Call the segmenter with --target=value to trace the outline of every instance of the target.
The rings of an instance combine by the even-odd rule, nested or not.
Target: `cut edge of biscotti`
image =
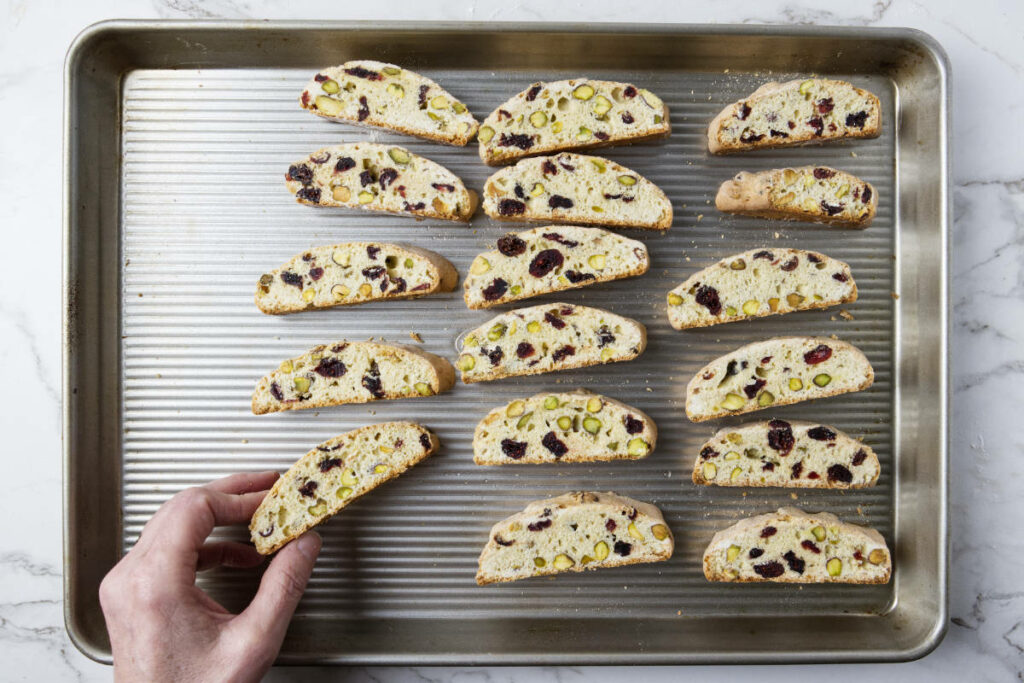
[[[252,541],[260,554],[269,555],[312,528],[326,521],[350,503],[412,467],[437,450],[439,443],[437,436],[419,424],[404,421],[368,425],[330,439],[316,446],[291,466],[277,481],[252,516],[249,528]]]
[[[832,426],[814,422],[775,419],[749,423],[721,429],[700,447],[694,462],[692,481],[698,485],[841,489],[869,487],[875,485],[880,473],[880,464],[876,453],[867,445]]]
[[[355,209],[414,217],[418,219],[431,218],[465,223],[471,219],[478,202],[476,191],[468,190],[461,179],[442,165],[399,146],[381,143],[357,142],[325,147],[290,165],[285,176],[286,186],[299,203],[312,206]]]
[[[770,219],[784,219],[820,223],[842,227],[860,229],[868,227],[876,215],[878,200],[877,192],[871,184],[850,173],[827,166],[803,166],[752,172],[741,171],[733,178],[722,183],[717,193],[715,201],[717,209],[724,212]]]
[[[299,98],[301,106],[312,113],[329,120],[388,130],[455,146],[465,146],[475,135],[479,125],[463,103],[431,79],[398,65],[370,60],[353,60],[340,65],[322,69],[308,82]],[[368,91],[359,94],[360,87]],[[368,102],[368,96],[376,101]]]
[[[457,364],[463,384],[573,369],[608,363],[630,361],[639,356],[646,348],[647,336],[646,327],[638,321],[600,308],[557,302],[516,309],[498,315],[487,322],[465,333]],[[545,324],[556,330],[557,344],[539,358],[533,359],[536,348],[533,343],[544,344],[531,335],[529,343],[525,337],[511,351],[526,367],[511,372],[501,368],[492,359],[497,347],[499,364],[506,356],[503,346],[497,343],[507,332],[512,336],[517,336],[522,326],[529,335],[542,334],[546,331]],[[595,354],[592,348],[585,348],[586,354],[576,355],[575,337],[564,331],[573,327],[563,319],[579,313],[598,317],[601,326],[589,331],[600,352]],[[636,337],[636,344],[616,351],[618,336],[614,330],[628,331],[630,338]],[[476,365],[490,361],[492,370],[478,371]],[[602,345],[601,336],[611,334],[613,338]],[[522,343],[532,347],[529,354],[519,348]]]
[[[479,558],[476,578],[478,585],[519,580],[533,577],[668,560],[674,551],[674,538],[661,512],[656,506],[614,493],[572,492],[554,498],[532,502],[523,510],[495,524],[491,529],[488,540]],[[576,545],[551,539],[554,533],[590,535]],[[521,540],[531,542],[524,561],[517,565],[514,557],[509,564],[507,555],[527,547]],[[582,508],[584,514],[571,517],[574,522],[562,526],[560,518]]]
[[[807,78],[780,83],[774,82],[765,83],[749,96],[725,107],[708,125],[708,150],[714,155],[752,149],[773,148],[849,138],[874,138],[881,133],[881,106],[877,96],[846,81],[818,78]],[[834,100],[840,95],[850,102],[842,106]],[[779,103],[773,108],[769,107],[774,98]],[[723,131],[729,131],[727,138],[723,137]]]
[[[464,299],[469,309],[484,309],[545,294],[642,275],[649,269],[650,259],[645,244],[599,228],[572,226],[550,225],[504,235],[497,240],[497,249],[481,253],[473,261],[464,282]],[[563,264],[543,274],[536,275],[544,265],[544,255],[556,250]],[[636,259],[636,263],[619,265],[611,257],[611,251],[620,251]],[[582,252],[592,249],[597,250],[584,261],[572,258],[577,248]],[[517,258],[527,254],[534,254],[529,262]],[[509,259],[518,259],[510,264]]]
[[[458,274],[453,265],[440,254],[414,246],[380,242],[349,242],[312,248],[293,257],[283,265],[260,276],[255,293],[255,302],[261,312],[273,315],[383,301],[414,298],[453,290],[458,282]]]
[[[739,415],[760,410],[861,391],[871,386],[874,380],[874,370],[864,353],[853,344],[829,337],[789,336],[772,338],[747,344],[713,360],[697,371],[687,386],[685,407],[687,416],[692,422],[700,422],[729,415]],[[801,354],[804,362],[811,370],[800,375],[784,373],[778,379],[760,366],[769,365],[778,355],[787,352]],[[716,391],[729,382],[722,399],[706,410],[698,410],[695,397],[699,394],[701,381],[716,382]],[[827,370],[832,368],[832,364],[818,367],[835,357],[838,351],[851,366],[846,372],[850,375],[849,381],[832,383],[835,379]],[[736,380],[729,379],[742,373],[744,378]]]
[[[717,325],[794,312],[827,308],[857,301],[858,291],[849,264],[819,252],[796,249],[763,248],[750,250],[728,256],[692,275],[668,293],[666,301],[669,321],[673,328],[680,330]],[[741,282],[742,278],[760,267],[770,268],[771,281],[761,274],[755,275],[772,296],[756,298],[749,287]],[[820,289],[838,290],[831,297],[814,290],[815,281]],[[787,285],[782,291],[775,292],[776,287]],[[798,291],[803,286],[804,294]]]
[[[485,181],[482,205],[484,212],[493,219],[515,222],[549,222],[664,231],[672,226],[673,216],[671,201],[655,183],[633,170],[603,157],[568,152],[525,158],[495,172]],[[560,187],[570,173],[577,174],[568,190]],[[599,197],[581,197],[573,192],[601,192]],[[558,194],[553,189],[561,190],[573,196]]]
[[[882,535],[872,528],[841,521],[829,512],[809,513],[793,507],[783,507],[776,512],[747,518],[715,534],[702,557],[705,579],[716,582],[840,583],[851,584],[885,584],[890,580],[892,569],[891,553]],[[777,546],[785,548],[784,553]]]
[[[527,398],[513,400],[490,411],[477,425],[473,439],[474,461],[477,465],[543,464],[563,462],[592,462],[644,458],[654,450],[657,440],[657,426],[647,414],[618,400],[583,389],[564,392],[542,392]]]
[[[623,82],[604,81],[579,77],[567,80],[534,83],[499,106],[482,122],[477,135],[480,158],[488,165],[495,166],[510,163],[521,158],[554,152],[594,148],[665,137],[671,133],[668,108],[661,99],[648,90]],[[566,120],[574,115],[581,121],[566,124]],[[540,140],[543,134],[549,139]]]
[[[454,369],[446,359],[418,348],[405,345],[374,342],[351,342],[343,341],[319,345],[299,356],[284,360],[279,367],[259,380],[252,396],[252,413],[258,414],[405,398],[429,397],[446,391],[454,385]],[[329,394],[314,400],[313,389],[319,390],[319,384],[327,384]],[[358,386],[338,387],[338,380],[348,375],[347,385],[356,378],[357,372],[359,381]],[[392,386],[391,375],[401,376],[404,384]]]

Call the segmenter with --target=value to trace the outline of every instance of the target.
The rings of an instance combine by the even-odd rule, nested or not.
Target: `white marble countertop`
[[[0,540],[0,655],[4,680],[110,680],[113,671],[82,656],[66,637],[62,616],[60,417],[60,189],[62,65],[68,43],[86,25],[107,18],[411,19],[420,20],[780,23],[915,27],[933,35],[949,52],[953,77],[953,192],[951,497],[952,553],[949,633],[937,651],[917,662],[897,665],[834,665],[826,680],[1024,680],[1024,539],[1017,521],[1024,516],[1024,422],[1018,415],[1024,400],[1024,206],[1024,60],[1021,50],[1024,4],[1017,2],[933,3],[911,0],[736,0],[730,4],[640,3],[606,0],[563,2],[539,0],[344,3],[331,0],[279,3],[268,0],[95,0],[7,1],[0,29],[0,196],[8,257],[0,274],[0,357],[10,386],[0,401],[8,484],[0,502],[0,516],[8,521]],[[618,668],[550,668],[503,669],[397,668],[272,671],[271,680],[506,681],[613,681],[629,674]],[[670,666],[643,669],[646,681],[669,681],[684,676],[697,680],[820,681],[824,673],[819,666],[702,667],[681,671]]]

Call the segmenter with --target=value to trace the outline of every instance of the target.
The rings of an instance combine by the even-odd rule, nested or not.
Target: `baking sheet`
[[[316,343],[374,338],[406,344],[415,331],[426,350],[456,360],[456,336],[497,313],[467,310],[458,291],[446,295],[276,317],[260,314],[251,300],[258,275],[309,247],[351,240],[405,242],[440,252],[464,275],[473,257],[511,228],[478,213],[469,226],[298,206],[283,185],[286,167],[324,145],[371,140],[402,145],[449,168],[479,192],[492,169],[479,162],[475,145],[457,149],[318,119],[299,109],[295,98],[315,68],[354,57],[341,40],[371,26],[338,29],[333,50],[297,27],[287,32],[319,51],[296,67],[264,47],[195,69],[173,52],[165,65],[124,70],[118,92],[117,229],[99,247],[117,251],[116,363],[102,370],[117,387],[116,488],[107,490],[121,524],[93,532],[118,535],[119,553],[129,550],[147,519],[174,492],[240,470],[285,469],[317,442],[365,424],[396,419],[419,421],[438,432],[441,452],[319,527],[325,545],[282,654],[283,660],[309,662],[598,662],[774,659],[768,648],[700,647],[690,633],[712,626],[722,639],[741,629],[758,632],[790,659],[907,657],[873,644],[870,632],[895,615],[913,557],[898,526],[901,463],[943,459],[930,485],[944,482],[944,448],[924,453],[900,435],[908,416],[900,395],[924,391],[922,383],[900,373],[902,334],[921,315],[944,316],[944,304],[908,308],[892,296],[905,280],[900,268],[943,270],[945,253],[909,252],[905,231],[944,238],[944,201],[935,206],[938,225],[900,221],[900,203],[925,200],[918,181],[902,182],[900,74],[883,68],[828,72],[880,95],[884,134],[874,140],[720,157],[709,157],[703,131],[716,112],[768,80],[796,78],[808,69],[744,69],[727,56],[657,69],[632,69],[628,54],[593,66],[573,55],[514,53],[501,68],[438,55],[432,28],[409,32],[410,54],[383,44],[359,55],[403,64],[436,79],[480,118],[531,82],[580,76],[633,82],[658,94],[670,106],[671,139],[597,151],[655,181],[671,198],[676,217],[669,232],[623,231],[648,245],[653,263],[645,276],[529,300],[577,302],[636,317],[648,327],[649,349],[635,362],[457,387],[438,397],[253,416],[248,401],[257,378]],[[876,383],[866,392],[749,415],[821,421],[863,438],[878,454],[883,469],[876,488],[846,492],[696,487],[688,478],[697,449],[716,429],[744,418],[690,424],[683,411],[686,381],[705,361],[751,341],[784,334],[835,335],[862,348],[875,367]],[[491,525],[535,499],[584,489],[614,491],[659,505],[676,536],[675,555],[665,563],[485,587],[475,586],[476,559]],[[705,582],[699,559],[713,532],[739,519],[791,503],[881,530],[894,551],[896,578],[887,586],[724,585]],[[606,394],[646,411],[659,425],[658,448],[644,461],[486,468],[472,464],[472,429],[492,406],[541,391],[578,387]],[[665,314],[665,293],[696,270],[732,253],[760,246],[814,249],[850,263],[860,293],[847,322],[833,308],[685,332],[672,331]],[[712,206],[717,185],[737,172],[803,164],[831,164],[871,182],[879,192],[878,214],[869,230],[857,231],[722,215]],[[231,608],[243,606],[258,577],[220,569],[201,577],[201,585]],[[794,634],[850,620],[858,637],[846,647],[807,648]],[[526,44],[541,45],[542,29],[518,35]],[[944,591],[944,578],[931,571],[930,595]],[[575,38],[599,43],[600,34],[580,32]]]

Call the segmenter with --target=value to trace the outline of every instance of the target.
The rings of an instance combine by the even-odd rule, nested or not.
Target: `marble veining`
[[[0,199],[9,257],[0,275],[0,355],[9,383],[0,417],[9,476],[0,511],[7,519],[32,519],[29,524],[9,525],[0,539],[0,645],[4,680],[110,680],[112,671],[83,657],[68,640],[62,621],[59,400],[59,276],[52,265],[60,249],[60,153],[63,56],[73,36],[89,23],[107,18],[296,18],[521,21],[609,21],[832,24],[863,26],[912,26],[930,33],[946,48],[952,62],[953,88],[954,227],[951,237],[952,254],[951,589],[949,634],[935,653],[915,663],[900,665],[840,665],[829,669],[828,681],[1024,680],[1024,543],[1016,522],[1024,513],[1020,490],[1024,483],[1024,427],[1018,415],[1024,396],[1024,148],[1021,137],[993,123],[993,114],[1018,123],[1024,107],[1023,57],[1019,47],[1024,5],[1017,3],[927,3],[913,0],[808,2],[767,0],[647,7],[610,0],[556,4],[545,0],[474,1],[438,4],[407,2],[354,4],[312,0],[297,5],[266,0],[156,0],[146,3],[118,0],[38,2],[12,0],[4,5],[0,33]],[[268,680],[447,681],[496,683],[515,680],[601,683],[632,675],[623,668],[384,668],[273,670]],[[644,668],[644,680],[771,681],[822,680],[819,666],[751,667]]]

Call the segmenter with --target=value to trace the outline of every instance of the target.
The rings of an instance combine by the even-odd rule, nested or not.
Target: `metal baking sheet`
[[[408,418],[428,425],[440,435],[442,451],[321,526],[324,548],[280,655],[286,663],[645,663],[900,660],[922,656],[940,641],[946,620],[946,394],[947,66],[941,49],[926,35],[907,30],[703,26],[111,22],[90,28],[71,47],[66,66],[65,419],[66,616],[69,633],[84,653],[107,662],[111,655],[95,593],[101,576],[134,544],[145,521],[174,492],[240,470],[284,469],[315,443],[367,423]],[[350,240],[402,241],[441,252],[464,274],[473,257],[511,227],[479,215],[465,225],[299,207],[283,186],[287,165],[326,144],[370,140],[399,143],[450,168],[478,191],[489,174],[473,146],[454,148],[320,120],[297,107],[297,94],[315,68],[360,57],[400,63],[436,79],[482,118],[532,81],[585,76],[635,82],[659,94],[671,108],[671,139],[600,151],[661,185],[673,202],[675,221],[668,233],[625,231],[647,243],[653,260],[648,275],[533,300],[578,302],[637,317],[649,328],[649,350],[632,363],[457,387],[439,397],[256,416],[248,408],[253,383],[282,359],[323,341],[375,338],[407,343],[415,331],[426,349],[455,360],[457,335],[495,313],[466,310],[460,293],[272,318],[259,313],[251,300],[257,276],[307,247]],[[876,383],[866,392],[758,414],[826,422],[865,439],[879,454],[883,473],[873,489],[843,492],[700,488],[688,479],[697,446],[718,428],[741,418],[692,425],[683,412],[685,384],[702,363],[743,343],[782,334],[836,335],[864,349],[876,370]],[[658,504],[676,534],[676,552],[667,563],[483,587],[474,583],[475,562],[491,525],[534,499],[580,489],[611,490]],[[720,585],[704,581],[699,557],[715,529],[785,504],[830,511],[880,530],[894,550],[895,575],[887,586]],[[471,463],[474,424],[494,405],[544,389],[583,387],[632,403],[656,419],[661,436],[655,453],[638,462],[482,468]],[[816,249],[851,263],[861,294],[845,321],[832,309],[684,332],[671,330],[664,311],[665,293],[692,272],[731,253],[759,246]],[[708,156],[703,131],[715,112],[765,82],[809,73],[845,78],[880,95],[885,123],[879,139],[721,157]],[[876,221],[861,232],[724,215],[712,206],[717,185],[737,172],[800,164],[832,164],[874,183],[880,198]],[[230,608],[241,608],[257,583],[256,573],[220,570],[201,576],[201,585]]]

